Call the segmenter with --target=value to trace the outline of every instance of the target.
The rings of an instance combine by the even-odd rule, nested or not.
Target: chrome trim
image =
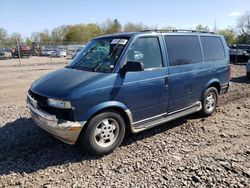
[[[145,130],[159,125],[173,120],[199,111],[202,109],[202,105],[201,102],[196,102],[196,103],[188,107],[172,112],[168,114],[165,113],[160,115],[162,115],[162,118],[154,120],[151,119],[154,119],[161,116],[159,115],[149,118],[139,121],[137,122],[144,122],[146,123],[138,123],[141,125],[136,126],[137,123],[136,122],[131,124],[130,123],[131,130],[133,133],[137,133]],[[132,117],[132,113],[131,116],[127,115],[129,116],[127,117]],[[149,121],[150,119],[153,121]],[[129,110],[128,111],[131,113]],[[130,113],[126,113],[128,114]]]
[[[35,108],[29,103],[28,102],[28,106],[30,110],[31,116],[33,120],[38,126],[54,136],[60,140],[68,144],[75,144],[79,136],[82,129],[86,123],[86,121],[76,122],[67,121],[63,120],[58,120],[55,115],[52,115],[39,109]]]
[[[28,92],[27,96],[27,100],[29,100],[26,102],[31,102],[31,105],[35,107],[36,109],[37,107],[37,102]]]
[[[52,115],[48,113],[41,110],[37,110],[39,109],[33,107],[32,105],[28,103],[28,106],[30,109],[32,111],[43,118],[49,121],[53,121],[57,123],[58,120],[57,119],[55,115]]]
[[[225,83],[227,84],[221,85],[220,91],[221,89],[220,93],[224,94],[228,92],[230,85],[230,83]]]
[[[200,111],[202,108],[201,102],[198,102],[194,103],[194,104],[184,108],[174,111],[168,114],[169,115],[175,114],[179,112],[184,111],[196,106],[199,108]]]
[[[167,113],[163,113],[161,114],[147,118],[139,121],[134,122],[133,124],[139,124],[144,122],[149,121],[156,118],[169,114]]]
[[[126,112],[124,113],[126,113],[129,120],[128,124],[129,122],[129,126],[132,132],[134,131],[132,131],[133,129],[133,119],[131,111],[128,109],[124,111]]]

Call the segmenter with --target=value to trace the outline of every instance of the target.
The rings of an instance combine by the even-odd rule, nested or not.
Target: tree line
[[[91,23],[87,24],[63,25],[55,28],[50,31],[46,29],[40,32],[35,32],[31,33],[30,37],[24,38],[20,33],[16,32],[9,34],[5,29],[0,27],[0,47],[11,47],[17,43],[17,38],[19,38],[20,42],[25,44],[30,45],[34,42],[39,42],[45,44],[53,43],[60,44],[71,44],[78,43],[85,44],[91,39],[97,36],[121,32],[131,32],[144,30],[151,29],[162,29],[171,30],[176,28],[168,26],[162,28],[152,27],[147,26],[141,23],[135,23],[129,22],[122,26],[118,19],[110,20],[112,19],[108,19],[100,24]],[[246,43],[250,43],[250,12],[245,12],[243,15],[239,16],[236,22],[236,27],[229,27],[225,29],[221,30],[212,29],[207,26],[199,25],[196,28],[196,30],[203,31],[213,31],[224,36],[228,44]]]

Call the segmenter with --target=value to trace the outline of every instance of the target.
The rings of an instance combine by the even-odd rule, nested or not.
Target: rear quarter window
[[[189,64],[198,63],[202,62],[202,56],[201,49],[198,37],[196,36],[176,35],[166,35],[165,38],[169,59],[170,66],[175,66]]]
[[[225,53],[223,45],[220,37],[219,37],[201,36],[201,40],[204,56],[205,61],[208,61],[221,60],[225,59]]]

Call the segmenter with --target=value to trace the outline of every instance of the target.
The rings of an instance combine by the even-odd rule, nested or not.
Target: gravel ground
[[[128,134],[122,145],[109,155],[99,158],[90,155],[84,152],[79,144],[72,146],[64,144],[40,129],[32,121],[25,104],[26,92],[32,82],[41,75],[64,66],[65,64],[52,64],[48,62],[39,64],[33,63],[29,65],[19,67],[15,65],[3,66],[4,62],[0,60],[0,187],[250,187],[250,81],[246,79],[244,65],[232,65],[232,75],[230,91],[220,97],[220,105],[215,114],[207,118],[201,118],[196,115],[188,116],[135,135]]]

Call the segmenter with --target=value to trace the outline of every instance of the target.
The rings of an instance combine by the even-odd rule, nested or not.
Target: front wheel
[[[202,116],[210,116],[215,110],[217,106],[218,102],[218,92],[216,88],[214,87],[209,87],[211,88],[207,88],[204,93],[202,101],[202,108],[200,112]]]
[[[107,154],[111,152],[117,147],[120,145],[123,140],[125,133],[125,124],[122,116],[118,113],[114,111],[108,111],[99,114],[93,117],[89,122],[86,129],[84,129],[80,139],[83,146],[87,151],[95,155],[103,155]]]

